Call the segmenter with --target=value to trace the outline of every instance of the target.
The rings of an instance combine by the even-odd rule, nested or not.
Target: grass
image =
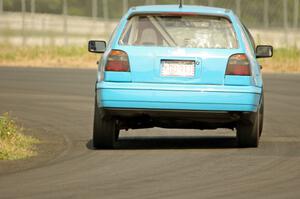
[[[290,49],[284,48],[274,49],[274,54],[273,58],[264,59],[260,59],[260,63],[262,64],[264,73],[265,72],[276,72],[283,73],[300,72],[300,49],[294,48],[288,48]]]
[[[27,46],[23,47],[15,46],[8,44],[0,44],[0,66],[13,66],[36,67],[61,67],[66,68],[96,68],[96,61],[99,60],[100,56],[99,54],[95,54],[87,52],[87,46],[67,46],[63,47],[57,46]],[[263,67],[263,72],[280,72],[278,73],[287,72],[300,72],[300,50],[296,48],[280,48],[274,50],[274,54],[273,58],[263,59],[259,60]]]
[[[23,128],[19,127],[13,119],[11,119],[8,113],[4,113],[0,118],[0,160],[14,160],[27,158],[33,156],[35,156],[37,153],[34,146],[35,144],[39,143],[39,140],[30,136],[27,136],[23,134]]]
[[[0,66],[6,66],[41,67],[57,67],[80,68],[96,68],[96,61],[100,58],[100,54],[95,54],[87,52],[87,46],[69,46],[65,47],[55,46],[27,46],[23,47],[6,44],[0,44]]]

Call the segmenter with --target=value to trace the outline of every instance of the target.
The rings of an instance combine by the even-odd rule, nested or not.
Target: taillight
[[[112,50],[109,55],[108,58],[105,68],[105,71],[113,71],[128,72],[130,69],[128,56],[126,52],[119,50]]]
[[[226,75],[235,75],[246,76],[250,76],[251,74],[250,63],[246,55],[244,54],[235,54],[230,57],[228,62],[226,71]]]

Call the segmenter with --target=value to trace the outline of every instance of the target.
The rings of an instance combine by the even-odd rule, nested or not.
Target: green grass
[[[65,57],[79,57],[86,53],[86,48],[82,47],[84,46],[79,47],[75,46],[63,47],[53,46],[49,46],[41,47],[43,46],[23,47],[17,47],[10,45],[0,45],[1,49],[0,59],[7,60],[17,60],[20,58],[27,59],[31,59],[33,60],[39,58],[46,55],[50,57],[50,58]]]
[[[263,66],[263,71],[270,72],[300,72],[300,49],[294,48],[279,48],[274,50],[274,55],[272,58],[264,59],[259,59],[262,61],[260,61]]]
[[[77,68],[79,67],[84,68],[88,67],[89,68],[96,67],[95,63],[97,59],[101,56],[97,54],[88,53],[86,45],[82,46],[72,46],[72,45],[64,47],[65,46],[27,46],[21,47],[8,44],[0,44],[0,66],[14,66],[37,67],[72,67]]]
[[[299,60],[300,56],[300,49],[294,48],[288,48],[290,49],[282,48],[278,48],[280,49],[275,49],[275,58],[277,59],[284,58],[288,58],[292,61],[293,60]]]
[[[39,140],[30,136],[27,136],[23,134],[23,128],[19,127],[14,120],[10,117],[8,113],[4,113],[0,118],[0,160],[14,160],[27,158],[33,156],[34,156],[38,153],[35,150],[35,149],[34,145],[39,143]]]

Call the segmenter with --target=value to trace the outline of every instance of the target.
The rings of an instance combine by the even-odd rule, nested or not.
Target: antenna
[[[183,0],[179,0],[179,8],[182,8],[183,4]]]

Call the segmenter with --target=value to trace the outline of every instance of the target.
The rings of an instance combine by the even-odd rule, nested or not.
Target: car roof
[[[207,14],[225,15],[229,15],[232,14],[232,11],[228,9],[213,7],[203,6],[187,5],[183,5],[180,9],[178,4],[175,5],[153,5],[141,6],[133,7],[129,10],[130,14],[138,13],[161,12],[191,12]]]

